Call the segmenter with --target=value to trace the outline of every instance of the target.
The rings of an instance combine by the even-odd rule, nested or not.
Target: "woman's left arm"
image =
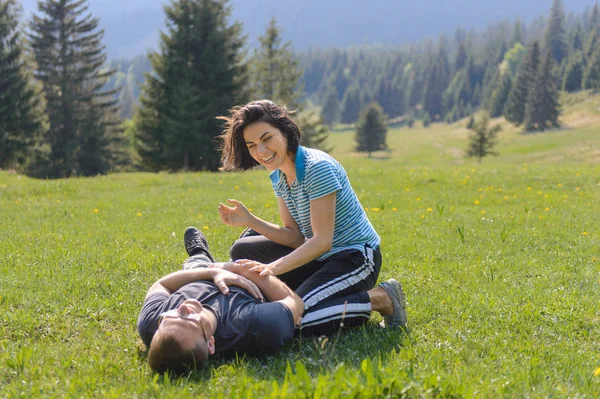
[[[241,263],[250,266],[252,271],[260,272],[262,276],[268,274],[280,275],[304,265],[317,258],[331,249],[333,240],[335,217],[336,191],[332,193],[310,201],[311,225],[313,232],[313,237],[307,240],[300,246],[289,254],[267,265],[264,265],[257,262],[246,260],[237,261],[236,263]]]

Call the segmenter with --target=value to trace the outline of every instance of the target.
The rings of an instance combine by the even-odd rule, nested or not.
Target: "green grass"
[[[365,327],[325,339],[295,340],[276,356],[260,359],[214,359],[206,368],[189,378],[173,379],[150,373],[134,326],[146,290],[158,277],[178,269],[185,256],[181,235],[187,225],[203,227],[215,256],[223,260],[239,231],[219,224],[217,205],[228,198],[237,198],[267,220],[277,221],[276,203],[265,170],[236,174],[125,174],[83,179],[40,181],[0,171],[0,397],[290,397],[598,397],[600,377],[593,374],[600,365],[600,236],[598,210],[600,199],[600,137],[593,126],[524,136],[507,125],[500,135],[499,157],[485,158],[481,165],[462,158],[467,136],[463,123],[389,131],[389,151],[370,158],[352,152],[352,130],[331,135],[334,154],[345,165],[355,189],[382,239],[383,263],[381,279],[395,277],[403,283],[408,298],[409,334],[377,329],[377,316]]]

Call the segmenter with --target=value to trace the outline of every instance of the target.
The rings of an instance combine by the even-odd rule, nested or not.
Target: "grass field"
[[[424,128],[390,130],[388,137],[390,151],[370,158],[352,152],[352,131],[332,133],[333,155],[340,159],[382,240],[383,263],[381,279],[395,277],[403,283],[408,299],[409,333],[380,330],[375,315],[368,326],[325,339],[297,339],[276,356],[266,358],[214,359],[202,371],[180,380],[150,373],[134,326],[146,289],[158,278],[179,268],[185,257],[181,234],[189,224],[203,228],[215,257],[225,259],[238,230],[225,227],[218,222],[217,203],[235,197],[267,220],[277,221],[276,203],[265,170],[236,174],[124,174],[82,179],[39,181],[0,171],[0,397],[244,397],[300,398],[305,397],[598,397],[600,393],[600,135],[593,123],[573,123],[573,128],[524,136],[508,126],[500,133],[499,158],[486,158],[481,165],[462,157],[468,135],[461,123]],[[574,112],[582,101],[572,100]],[[588,112],[590,122],[598,115]]]

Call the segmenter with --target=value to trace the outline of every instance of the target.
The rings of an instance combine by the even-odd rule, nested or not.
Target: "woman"
[[[324,152],[300,146],[301,132],[285,107],[281,107],[268,100],[260,100],[232,109],[229,116],[218,118],[226,122],[226,128],[222,137],[222,170],[246,170],[260,164],[271,171],[270,177],[277,200],[282,226],[267,222],[250,213],[242,203],[236,200],[227,200],[232,206],[218,205],[222,222],[229,226],[244,227],[259,234],[245,234],[231,247],[231,257],[261,275],[272,274],[281,278],[303,299],[307,310],[324,301],[365,292],[375,286],[381,266],[380,240],[351,186],[344,169],[337,161]],[[362,316],[346,312],[342,317],[350,318]],[[394,295],[403,297],[399,283]],[[389,318],[388,323],[397,323]]]

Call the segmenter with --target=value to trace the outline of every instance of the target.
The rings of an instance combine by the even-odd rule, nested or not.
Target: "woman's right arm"
[[[278,225],[271,223],[259,218],[248,211],[246,207],[239,201],[231,199],[227,201],[235,207],[227,206],[221,203],[219,206],[219,210],[222,222],[226,225],[240,227],[248,227],[269,239],[279,244],[293,248],[297,248],[305,242],[305,238],[302,234],[298,225],[291,215],[285,203],[282,198],[278,198],[279,213],[283,226]]]

